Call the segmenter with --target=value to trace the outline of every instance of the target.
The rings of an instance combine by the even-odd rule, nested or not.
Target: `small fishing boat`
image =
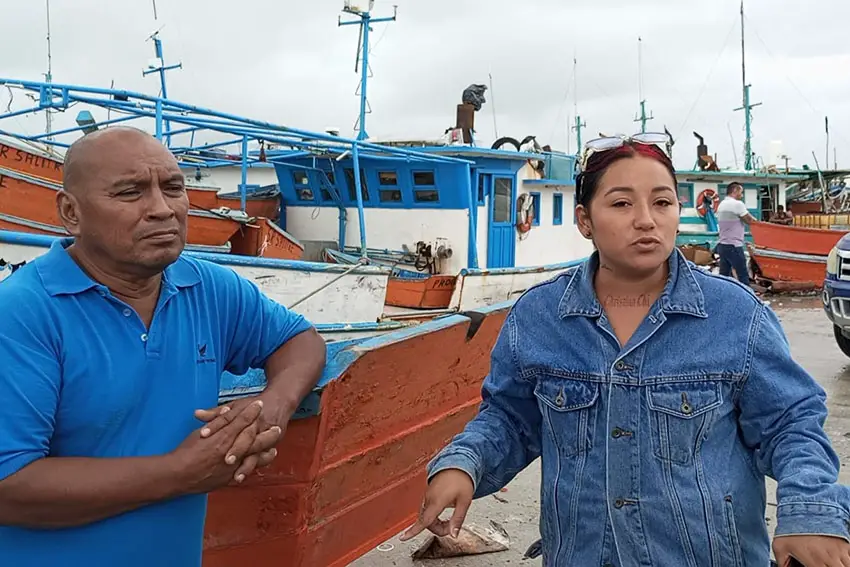
[[[750,225],[750,230],[753,236],[754,243],[758,247],[796,254],[821,256],[826,257],[836,244],[849,231],[834,230],[818,228],[807,228],[802,226],[777,224],[765,222],[755,222]]]
[[[792,282],[798,284],[806,284],[813,289],[822,287],[827,265],[827,256],[796,253],[783,251],[755,246],[750,251],[751,258],[757,265],[762,278],[775,282]]]

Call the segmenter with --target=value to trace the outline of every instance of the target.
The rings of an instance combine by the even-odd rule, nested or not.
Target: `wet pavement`
[[[394,538],[353,563],[348,567],[483,567],[513,565],[541,565],[541,559],[523,561],[522,557],[528,547],[539,538],[538,524],[540,466],[537,460],[508,485],[506,491],[474,501],[466,521],[485,528],[490,520],[502,525],[511,537],[511,548],[504,552],[455,559],[423,560],[415,562],[410,559],[411,552],[428,536],[424,533],[413,541],[403,543]],[[841,483],[850,484],[850,469],[846,468],[850,462],[850,360],[839,349],[834,340],[832,328],[817,297],[767,298],[780,318],[790,343],[793,356],[827,390],[830,413],[825,427],[842,462]],[[768,525],[772,532],[775,521],[775,484],[768,479]]]

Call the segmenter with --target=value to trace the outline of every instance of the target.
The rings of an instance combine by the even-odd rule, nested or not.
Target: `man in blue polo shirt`
[[[0,564],[18,567],[200,566],[207,491],[241,481],[257,467],[267,465],[275,456],[274,447],[301,399],[315,386],[325,364],[325,343],[304,318],[272,301],[229,268],[181,256],[186,239],[189,204],[181,170],[171,153],[150,135],[132,128],[111,128],[85,136],[72,145],[66,157],[64,189],[58,196],[59,217],[74,239],[55,243],[47,253],[21,268],[0,285],[0,507]],[[219,379],[224,370],[240,374],[251,368],[264,368],[269,383],[262,395],[218,408]]]

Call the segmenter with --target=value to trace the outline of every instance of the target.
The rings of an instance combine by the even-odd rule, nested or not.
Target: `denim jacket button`
[[[617,508],[618,509],[623,507],[624,503],[623,499],[616,499],[614,503],[615,508]]]
[[[620,371],[624,370],[626,366],[624,362],[621,360],[622,361],[618,361],[615,366],[616,370]]]
[[[622,430],[618,428],[614,428],[616,429],[613,429],[611,434],[614,439],[620,438],[622,434]]]

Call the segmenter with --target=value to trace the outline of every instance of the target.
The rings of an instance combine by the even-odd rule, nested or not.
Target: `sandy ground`
[[[538,524],[540,467],[538,460],[514,479],[505,492],[474,501],[466,522],[485,527],[490,519],[499,523],[507,530],[511,540],[511,548],[505,552],[454,559],[412,561],[410,553],[427,537],[424,533],[413,541],[403,543],[394,538],[353,563],[348,567],[473,567],[523,565],[531,567],[541,564],[541,559],[523,561],[522,557],[529,545],[539,538]],[[830,411],[826,429],[842,461],[841,483],[850,484],[850,473],[846,467],[850,457],[850,360],[835,345],[831,327],[822,310],[818,298],[785,298],[769,300],[780,317],[790,342],[793,355],[820,383],[827,391]],[[771,529],[775,523],[775,507],[768,505],[768,525]],[[775,503],[774,484],[769,480],[768,503]]]

